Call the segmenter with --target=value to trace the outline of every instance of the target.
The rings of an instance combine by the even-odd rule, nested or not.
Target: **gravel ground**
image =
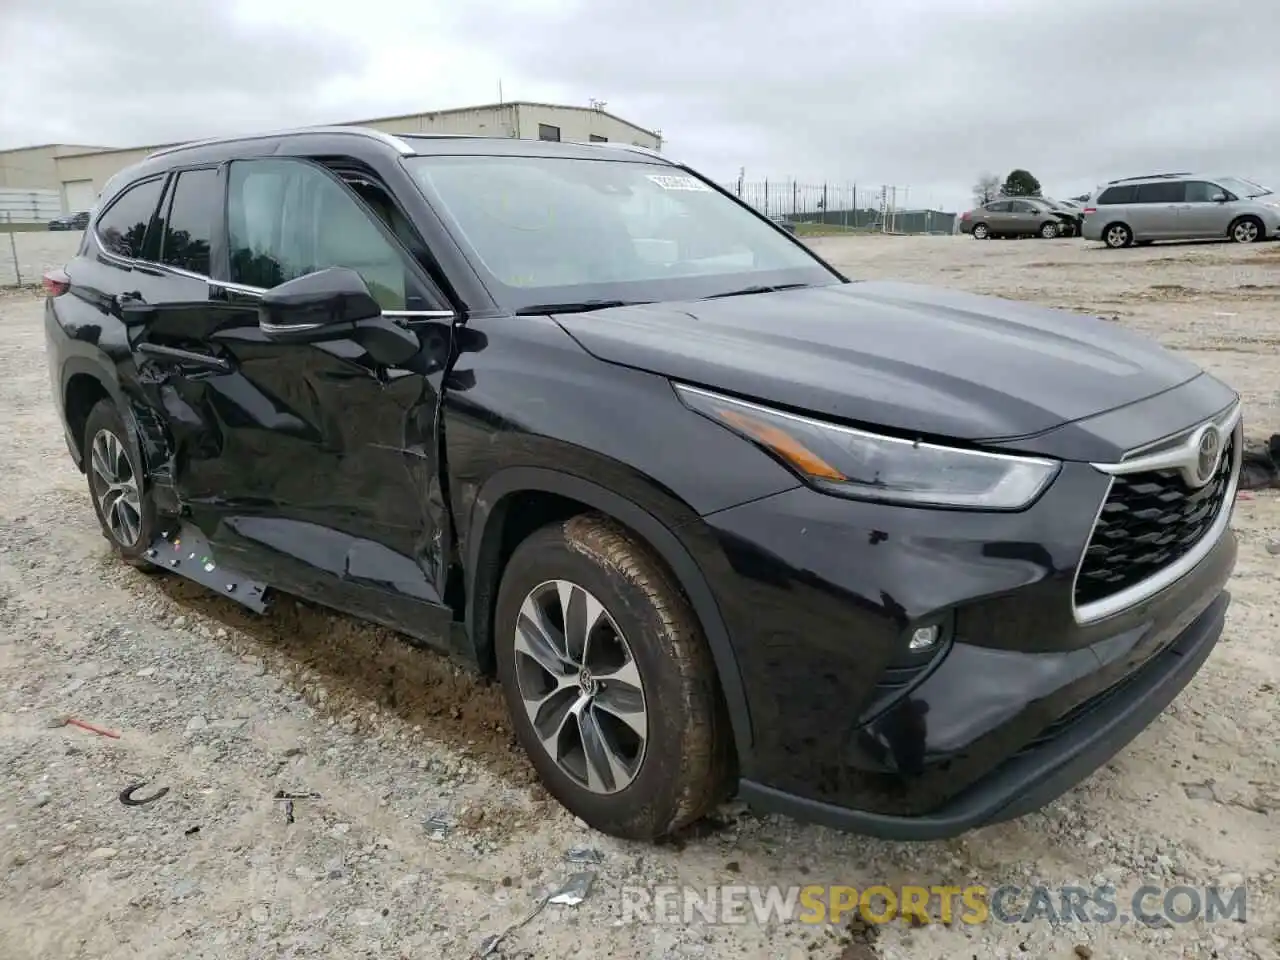
[[[1280,958],[1280,747],[1277,743],[1276,579],[1280,508],[1273,492],[1243,497],[1235,514],[1241,549],[1226,637],[1202,672],[1158,722],[1098,773],[1042,812],[948,842],[908,845],[867,840],[727,806],[707,828],[661,846],[622,843],[590,832],[543,794],[512,740],[496,690],[384,631],[284,598],[263,618],[171,578],[144,576],[110,560],[49,401],[39,302],[24,292],[0,295],[0,603],[0,952],[7,958],[469,957],[578,870],[596,873],[589,897],[578,906],[550,906],[502,940],[492,956],[656,959],[700,957],[942,960],[946,958]],[[929,281],[1101,314],[1180,348],[1243,392],[1252,436],[1278,432],[1280,247],[1172,246],[1113,252],[1072,241],[975,242],[963,238],[870,238],[816,241],[814,246],[853,275]],[[642,925],[622,920],[622,886],[674,884],[981,884],[1249,885],[1249,919],[1245,923],[893,925],[868,929],[775,925]],[[71,256],[76,235],[19,234],[21,261],[45,269]],[[140,780],[169,793],[145,806],[123,806],[119,792]],[[117,739],[50,722],[68,714],[120,734]],[[602,863],[588,867],[566,862],[566,851],[583,845],[598,850]],[[278,791],[317,793],[294,803],[291,824]]]

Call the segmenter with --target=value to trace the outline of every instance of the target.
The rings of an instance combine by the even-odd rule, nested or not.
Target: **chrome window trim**
[[[167,273],[183,278],[204,282],[214,287],[247,296],[260,297],[268,292],[268,288],[219,280],[174,266],[141,259],[122,257],[108,251],[99,239],[100,255],[122,266],[131,268],[142,267]],[[416,319],[457,319],[457,312],[452,310],[383,310],[382,315],[389,318]],[[318,323],[292,327],[263,325],[264,329],[287,330],[319,327]]]
[[[161,194],[157,204],[168,197],[167,182],[170,175],[170,170],[140,177],[136,180],[132,181],[115,193],[109,205],[91,214],[91,220],[88,230],[97,244],[100,251],[110,259],[114,259],[117,263],[132,267],[135,264],[150,264],[151,261],[124,257],[109,250],[98,230],[102,217],[112,209],[127,193],[151,181],[160,180],[162,185]],[[157,210],[153,208],[152,217],[156,216]]]
[[[206,278],[211,286],[232,292],[250,296],[255,296],[260,297],[267,292],[267,289],[245,284],[241,284],[228,281],[217,280],[212,278]]]
[[[268,292],[268,288],[219,280],[174,266],[138,259],[125,258],[111,253],[103,247],[100,252],[107,258],[127,267],[144,267],[172,274],[183,278],[204,282],[214,287],[248,296],[261,297]],[[457,319],[457,312],[452,310],[382,310],[382,316],[412,320],[419,319]],[[272,329],[294,329],[293,327],[273,326]],[[298,326],[314,327],[319,327],[318,323]]]
[[[1143,603],[1171,586],[1196,568],[1217,545],[1229,528],[1240,478],[1244,445],[1241,402],[1237,400],[1225,413],[1174,435],[1187,437],[1184,442],[1171,450],[1164,450],[1112,464],[1091,464],[1111,477],[1097,509],[1073,576],[1071,591],[1073,615],[1078,624],[1085,625],[1100,621]],[[1099,518],[1108,500],[1116,476],[1161,469],[1175,469],[1187,463],[1189,454],[1194,457],[1195,449],[1191,444],[1203,426],[1214,423],[1232,438],[1232,464],[1226,491],[1213,524],[1189,552],[1151,576],[1104,598],[1079,606],[1075,600],[1079,576]]]

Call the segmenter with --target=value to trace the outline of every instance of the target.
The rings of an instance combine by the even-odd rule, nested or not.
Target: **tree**
[[[1000,195],[1000,181],[998,176],[988,173],[982,173],[972,188],[974,197],[975,205],[981,206],[994,199]]]
[[[1023,169],[1015,169],[1010,172],[1001,188],[1002,196],[1039,196],[1041,192],[1041,184],[1031,173]]]

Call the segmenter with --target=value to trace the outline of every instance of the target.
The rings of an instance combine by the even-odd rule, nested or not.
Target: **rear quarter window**
[[[158,204],[164,185],[164,177],[157,177],[132,186],[119,195],[98,219],[95,228],[100,241],[109,252],[121,257],[136,258],[142,256],[144,241]]]
[[[1110,205],[1132,203],[1136,201],[1137,187],[1132,185],[1111,187],[1103,191],[1099,196],[1096,202],[1097,205]]]

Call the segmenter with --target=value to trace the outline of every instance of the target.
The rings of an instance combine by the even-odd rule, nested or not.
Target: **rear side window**
[[[205,276],[210,275],[210,251],[214,226],[220,211],[221,199],[217,171],[210,169],[180,172],[172,192],[167,217],[160,219],[161,237],[160,262]]]
[[[405,310],[407,278],[405,261],[400,252],[376,227],[373,219],[347,190],[322,170],[296,160],[254,160],[233,162],[230,167],[227,208],[231,282],[267,289],[312,272],[337,265],[358,271],[383,310]]]
[[[125,190],[97,220],[96,232],[102,244],[110,253],[127,258],[137,258],[141,256],[147,231],[157,207],[164,184],[163,176],[134,185]]]
[[[1183,203],[1186,194],[1185,183],[1180,181],[1166,181],[1161,182],[1142,184],[1138,186],[1137,199],[1138,203]]]
[[[1137,188],[1131,184],[1124,186],[1113,186],[1103,191],[1096,201],[1097,205],[1110,205],[1134,203],[1136,199]]]

